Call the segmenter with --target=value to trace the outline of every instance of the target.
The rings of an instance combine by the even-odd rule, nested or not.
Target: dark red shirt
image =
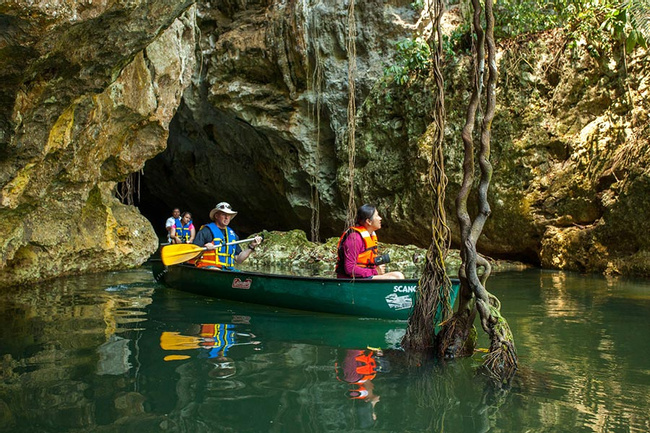
[[[358,256],[365,250],[365,243],[359,233],[355,231],[352,231],[345,240],[341,246],[343,250],[343,268],[346,274],[338,274],[337,278],[367,278],[379,274],[375,268],[363,268],[357,265]]]

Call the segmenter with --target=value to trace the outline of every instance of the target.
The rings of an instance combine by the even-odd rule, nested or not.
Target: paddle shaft
[[[249,238],[247,239],[230,242],[225,244],[225,246],[229,246],[239,244],[250,242],[256,239],[254,238]],[[208,250],[208,248],[206,247],[201,247],[202,252]],[[220,248],[224,245],[220,244],[217,244],[215,250],[216,248]]]
[[[229,246],[239,244],[250,242],[256,239],[254,238],[249,238],[247,239],[230,242],[225,244],[225,246]],[[219,248],[223,246],[222,244],[216,244],[216,247]],[[204,251],[206,251],[208,249],[205,247],[199,247]]]
[[[250,238],[236,241],[230,242],[224,245],[228,246],[233,245],[250,242],[254,240],[255,240],[254,236],[253,238]]]
[[[167,266],[182,263],[195,258],[207,250],[208,248],[192,244],[173,244],[163,247],[161,254],[162,261]],[[240,240],[227,243],[225,246],[229,246],[253,241],[256,238],[247,238],[249,239]],[[223,247],[225,245],[217,244],[214,249]]]

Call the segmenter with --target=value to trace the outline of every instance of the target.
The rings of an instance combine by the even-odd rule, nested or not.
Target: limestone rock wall
[[[146,164],[144,181],[148,202],[165,202],[165,207],[151,210],[150,219],[154,221],[176,206],[193,212],[195,221],[206,222],[208,212],[218,201],[229,201],[240,213],[232,224],[240,231],[248,232],[261,229],[285,230],[299,228],[309,232],[312,212],[312,192],[317,188],[320,200],[321,238],[337,235],[343,226],[344,206],[347,201],[347,156],[344,135],[348,104],[347,3],[334,1],[215,1],[198,3],[201,54],[200,76],[184,94],[183,102],[171,127],[168,150]],[[356,86],[359,105],[376,83],[394,54],[394,43],[410,34],[417,17],[408,0],[368,0],[356,3],[357,48]]]
[[[347,206],[347,145],[344,138],[348,99],[347,10],[337,2],[222,1],[198,4],[201,54],[200,75],[186,92],[171,129],[168,150],[147,163],[145,178],[148,200],[165,204],[156,210],[159,219],[174,205],[193,211],[196,221],[205,222],[209,209],[223,199],[242,211],[233,224],[240,231],[310,229],[315,188],[319,195],[321,239],[339,234]],[[565,35],[558,31],[539,35],[500,47],[498,113],[493,125],[492,157],[495,171],[490,192],[493,212],[479,244],[485,255],[521,259],[555,268],[648,274],[647,246],[640,235],[648,226],[645,220],[647,175],[647,68],[644,51],[637,51],[627,66],[617,52],[611,52],[608,63],[592,57],[584,45],[565,46]],[[426,177],[430,157],[431,91],[415,80],[405,87],[383,82],[383,68],[392,62],[395,42],[412,34],[418,18],[409,4],[401,1],[357,2],[357,69],[355,78],[359,116],[356,151],[356,201],[377,203],[384,217],[381,240],[425,247],[430,239],[430,203]],[[446,128],[449,224],[455,229],[453,202],[461,180],[462,146],[460,139],[469,92],[468,79],[469,57],[460,51],[446,60],[448,122]]]
[[[570,46],[561,31],[538,35],[501,48],[498,56],[499,80],[497,111],[492,130],[492,160],[494,172],[489,194],[492,212],[479,243],[482,252],[491,256],[525,259],[549,268],[616,273],[650,275],[649,244],[644,234],[650,226],[647,221],[650,150],[648,120],[649,70],[645,50],[637,50],[626,61],[616,52],[611,52],[607,63],[592,57],[583,45]],[[375,197],[391,223],[388,232],[395,225],[412,242],[429,238],[425,226],[430,215],[425,174],[430,158],[432,130],[424,132],[428,122],[422,109],[428,104],[427,92],[416,82],[407,88],[395,86],[374,93],[366,100],[361,129],[364,146],[357,160],[362,169],[358,179],[363,197]],[[469,93],[468,76],[469,58],[460,54],[447,60],[445,75],[447,82],[446,168],[450,181],[447,194],[449,223],[455,228],[454,200],[462,178],[462,146],[461,135]]]
[[[5,2],[0,8],[4,25],[0,61],[1,81],[0,135],[0,218],[3,234],[0,243],[0,285],[20,283],[71,273],[96,271],[140,265],[156,249],[157,239],[149,223],[135,208],[122,205],[113,195],[116,184],[143,167],[144,162],[165,148],[169,124],[180,102],[182,91],[189,83],[195,64],[195,11],[190,2],[141,1],[123,2]]]
[[[141,1],[125,2],[4,2],[0,7],[0,227],[0,284],[20,283],[63,274],[135,266],[143,262],[156,247],[156,236],[149,222],[135,208],[122,205],[113,197],[116,184],[144,167],[141,211],[152,221],[163,223],[170,206],[192,211],[199,225],[218,201],[227,200],[241,212],[232,224],[242,233],[264,230],[310,229],[316,191],[319,203],[321,240],[341,233],[348,197],[347,144],[345,138],[348,99],[347,4],[336,1],[279,0]],[[648,68],[644,52],[637,51],[627,64],[614,54],[608,62],[594,60],[583,46],[565,47],[561,34],[549,33],[501,47],[499,57],[500,78],[497,116],[493,125],[493,160],[495,171],[491,192],[492,214],[479,245],[485,254],[527,260],[555,268],[650,274],[650,247],[646,238],[648,202]],[[430,237],[430,207],[425,179],[430,156],[430,91],[417,81],[401,87],[383,81],[383,69],[394,60],[394,42],[411,35],[418,19],[408,0],[369,0],[356,3],[356,86],[358,114],[355,179],[357,204],[372,202],[379,206],[385,223],[380,234],[381,241],[426,247]],[[468,95],[468,57],[460,52],[447,61],[447,157],[449,222],[455,224],[452,203],[462,174],[460,136]]]
[[[201,7],[202,76],[187,93],[172,128],[168,150],[147,164],[151,193],[168,204],[193,210],[199,221],[217,201],[227,200],[242,211],[234,225],[245,231],[300,228],[309,232],[312,185],[319,187],[321,237],[334,236],[341,230],[347,199],[347,147],[342,135],[346,119],[347,96],[346,9],[329,2],[254,2],[231,4],[225,1],[216,8]],[[647,246],[638,234],[645,231],[647,138],[647,69],[644,52],[637,51],[628,65],[613,51],[609,63],[594,59],[583,45],[567,48],[562,32],[551,32],[501,48],[499,56],[500,82],[497,117],[493,125],[493,160],[495,172],[491,189],[492,214],[479,245],[488,255],[522,259],[554,268],[647,274]],[[380,236],[385,241],[426,246],[430,238],[430,207],[425,177],[430,157],[430,92],[417,81],[408,86],[384,85],[381,74],[393,55],[392,43],[410,34],[417,17],[399,2],[359,4],[356,17],[359,28],[357,78],[359,117],[356,162],[357,202],[376,202],[386,219]],[[460,137],[469,92],[468,79],[469,58],[461,51],[447,61],[447,171],[449,175],[448,206],[449,224],[455,228],[453,201],[461,179],[462,147]],[[313,113],[317,101],[323,103],[319,119]],[[181,194],[173,184],[183,183]]]

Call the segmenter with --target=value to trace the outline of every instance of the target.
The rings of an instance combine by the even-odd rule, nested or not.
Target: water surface
[[[521,368],[510,390],[498,393],[474,373],[482,355],[441,365],[407,368],[398,345],[406,323],[300,312],[214,300],[168,289],[154,283],[149,269],[63,279],[4,291],[0,296],[0,432],[316,432],[325,431],[566,432],[650,432],[650,282],[543,271],[510,272],[492,276],[488,288],[502,300],[502,310],[515,335]]]

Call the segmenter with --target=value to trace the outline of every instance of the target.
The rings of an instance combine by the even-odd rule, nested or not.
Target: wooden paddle
[[[167,266],[183,263],[198,256],[203,252],[207,250],[207,248],[198,246],[193,244],[173,244],[162,247],[161,256],[163,264]],[[227,243],[226,246],[234,245],[253,241],[255,237]]]

